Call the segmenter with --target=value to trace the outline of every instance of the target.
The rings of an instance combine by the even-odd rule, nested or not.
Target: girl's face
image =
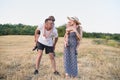
[[[77,23],[76,22],[72,20],[69,20],[68,23],[68,25],[73,27],[76,28],[79,26],[75,24]]]
[[[68,23],[69,26],[73,26],[75,24],[73,20],[69,20]]]

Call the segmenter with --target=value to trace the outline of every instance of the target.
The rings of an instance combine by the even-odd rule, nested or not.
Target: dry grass
[[[39,70],[40,72],[37,76],[33,75],[34,70],[35,66],[35,61],[37,54],[36,55],[37,51],[33,52],[32,49],[34,45],[34,37],[32,36],[0,36],[0,80],[66,80],[64,77],[63,58],[63,54],[62,56],[63,50],[63,38],[59,38],[56,49],[56,56],[57,68],[61,74],[61,76],[57,76],[53,75],[53,73],[50,62],[49,57],[49,56],[45,54],[43,55]],[[120,49],[118,48],[102,45],[97,45],[92,42],[94,40],[92,39],[83,39],[80,47],[78,50],[78,61],[79,73],[78,78],[74,79],[68,79],[71,80],[120,80]]]

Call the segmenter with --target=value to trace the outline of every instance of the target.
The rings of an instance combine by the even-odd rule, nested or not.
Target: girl
[[[64,65],[66,77],[77,77],[78,73],[77,62],[77,48],[78,44],[80,41],[82,37],[81,35],[82,31],[80,29],[80,25],[79,27],[80,23],[77,17],[68,17],[69,21],[66,26],[66,32],[64,37],[65,41],[64,39],[65,44],[64,42],[65,45],[64,50]]]

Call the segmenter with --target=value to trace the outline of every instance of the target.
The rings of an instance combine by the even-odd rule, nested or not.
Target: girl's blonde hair
[[[78,24],[77,30],[80,35],[80,39],[82,39],[82,27],[79,25]]]

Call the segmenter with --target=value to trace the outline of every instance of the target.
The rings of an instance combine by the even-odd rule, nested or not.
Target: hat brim
[[[74,20],[70,17],[67,17],[68,20]]]
[[[80,22],[76,20],[71,17],[67,17],[68,20],[72,20],[76,22],[78,24],[82,24]]]

